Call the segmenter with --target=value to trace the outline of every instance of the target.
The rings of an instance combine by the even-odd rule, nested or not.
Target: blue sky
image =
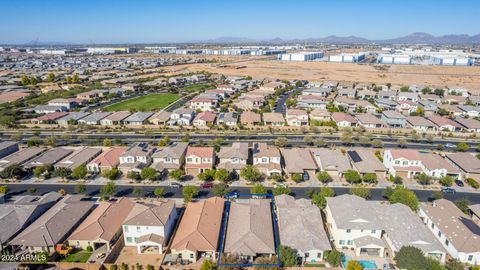
[[[76,0],[1,0],[0,33],[0,43],[24,43],[38,38],[40,42],[53,41],[64,41],[76,43],[127,43],[182,42],[211,39],[219,37],[246,37],[256,39],[321,37],[331,35],[344,36],[353,35],[373,39],[381,39],[397,37],[416,32],[427,32],[435,35],[450,34],[480,34],[480,1],[474,0],[416,0],[333,0],[329,1],[315,0],[212,0],[208,1],[170,0]]]

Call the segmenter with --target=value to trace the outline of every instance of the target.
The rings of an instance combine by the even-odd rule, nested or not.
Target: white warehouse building
[[[361,52],[357,54],[351,54],[345,53],[329,56],[329,62],[342,62],[347,63],[358,62],[364,60],[366,54],[363,52]]]
[[[377,59],[378,64],[379,63],[388,64],[412,64],[412,57],[408,56],[409,55],[390,54],[380,54]]]
[[[323,52],[299,52],[295,53],[283,54],[279,55],[279,59],[283,61],[310,61],[323,58],[324,54]]]
[[[473,61],[471,58],[467,57],[460,57],[442,56],[437,56],[433,58],[434,63],[437,65],[456,66],[468,66],[473,65]]]

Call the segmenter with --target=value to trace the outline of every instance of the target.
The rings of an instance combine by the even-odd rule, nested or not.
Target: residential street
[[[37,184],[33,187],[36,188],[36,194],[41,194],[52,191],[56,191],[63,189],[70,194],[75,193],[75,185],[71,184]],[[157,186],[151,186],[117,185],[117,196],[135,197],[133,193],[134,187],[139,187],[142,189],[144,196],[153,196],[153,191]],[[444,198],[453,201],[466,198],[473,204],[477,204],[480,203],[480,193],[458,192],[454,194],[444,194]],[[10,188],[9,195],[16,195],[27,194],[27,190],[33,186],[28,184],[5,184]],[[165,197],[170,198],[182,198],[182,189],[165,186],[161,186],[165,188]],[[312,188],[300,187],[292,187],[291,190],[296,198],[308,198],[306,192]],[[428,190],[414,190],[419,200],[423,202],[427,201],[434,191]],[[99,196],[101,185],[86,185],[87,190],[86,194],[93,196]],[[383,188],[372,188],[371,190],[372,200],[385,200],[382,196]],[[205,198],[213,196],[211,189],[200,189],[199,198]],[[336,195],[341,195],[349,192],[349,187],[332,187],[335,191]],[[249,193],[249,187],[232,187],[231,190],[241,193]]]

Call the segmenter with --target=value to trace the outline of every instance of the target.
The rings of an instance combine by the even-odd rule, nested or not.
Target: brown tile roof
[[[196,202],[189,202],[171,245],[171,249],[178,251],[184,250],[197,251],[216,251],[217,247],[224,206],[224,199],[217,197],[214,197]]]
[[[120,156],[126,151],[126,147],[114,147],[106,150],[99,156],[90,163],[94,163],[99,165],[97,166],[108,167],[114,167],[118,165]]]
[[[150,201],[142,202],[137,202],[129,214],[125,219],[124,225],[153,226],[164,226],[168,221],[169,217],[171,213],[175,207],[175,202],[171,200],[154,200]]]
[[[439,199],[434,202],[435,206],[432,204],[422,203],[420,207],[425,213],[454,246],[459,252],[471,253],[480,251],[480,227],[459,209],[455,205],[453,202],[443,199]]]
[[[256,256],[258,254],[274,254],[275,250],[273,230],[270,200],[260,199],[252,199],[247,202],[235,202],[231,204],[224,251],[228,253],[240,255]]]
[[[195,156],[205,158],[210,158],[214,156],[214,148],[212,147],[188,147],[187,150],[186,156]]]
[[[123,222],[133,208],[135,204],[134,202],[127,198],[122,198],[113,203],[109,202],[101,202],[70,236],[67,240],[77,240],[92,241],[97,239],[101,239],[105,241],[111,241],[116,234],[121,228]]]

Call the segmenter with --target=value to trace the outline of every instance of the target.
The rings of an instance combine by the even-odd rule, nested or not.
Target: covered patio
[[[164,251],[163,250],[164,237],[156,234],[151,233],[153,234],[149,234],[142,236],[138,239],[137,246],[137,250],[138,254],[145,254],[143,253],[152,254],[160,254]]]
[[[374,237],[368,236],[358,238],[354,239],[355,251],[355,255],[358,256],[371,256],[384,257],[385,246],[384,242],[380,239]]]

